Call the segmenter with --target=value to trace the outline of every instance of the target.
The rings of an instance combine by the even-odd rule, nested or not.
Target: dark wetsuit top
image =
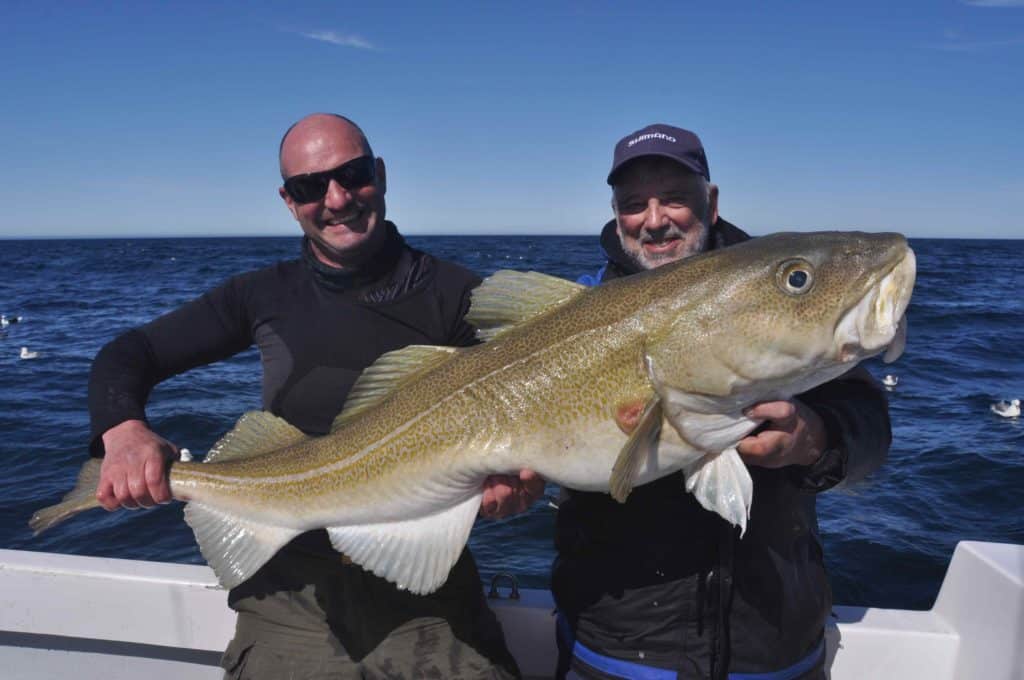
[[[480,280],[472,272],[409,247],[389,222],[389,238],[381,254],[373,261],[371,269],[350,276],[324,266],[312,256],[308,241],[303,241],[303,257],[233,277],[197,299],[141,327],[121,335],[102,349],[92,367],[89,396],[94,454],[101,454],[101,434],[126,419],[145,419],[144,406],[152,387],[184,371],[230,357],[256,344],[260,352],[263,371],[262,406],[309,434],[326,434],[358,375],[383,353],[412,344],[463,345],[474,343],[474,330],[462,318],[469,305],[469,292]]]
[[[384,353],[413,344],[462,346],[474,343],[475,330],[462,319],[468,309],[471,289],[481,281],[473,272],[409,247],[389,221],[387,243],[370,265],[353,276],[325,266],[313,256],[308,240],[303,241],[303,257],[233,277],[191,302],[139,328],[126,332],[101,349],[93,365],[89,387],[93,455],[102,455],[102,433],[127,419],[145,419],[144,407],[151,389],[163,380],[193,368],[231,357],[255,344],[259,348],[263,370],[263,407],[309,434],[326,434],[360,372]],[[246,582],[230,591],[229,603],[240,612],[268,621],[294,620],[297,593],[313,591],[313,619],[326,615],[329,625],[352,658],[361,658],[399,624],[414,617],[437,616],[447,619],[463,641],[490,636],[478,646],[499,663],[514,668],[483,600],[479,574],[467,548],[441,590],[424,598],[407,593],[343,560],[331,547],[325,531],[317,530],[298,536]]]

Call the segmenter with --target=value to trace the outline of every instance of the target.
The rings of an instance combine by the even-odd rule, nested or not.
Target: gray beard
[[[643,244],[655,241],[646,234],[642,235],[638,242],[638,249],[634,251],[623,247],[623,251],[634,266],[642,270],[650,270],[662,265],[701,253],[706,250],[709,237],[710,229],[705,220],[701,220],[702,226],[700,236],[694,247],[680,257],[669,253],[649,255],[643,250]],[[685,233],[674,225],[666,232],[665,237],[685,238]]]

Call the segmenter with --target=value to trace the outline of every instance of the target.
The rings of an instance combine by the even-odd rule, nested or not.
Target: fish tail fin
[[[734,447],[715,453],[709,453],[683,469],[686,488],[705,509],[716,513],[735,526],[740,527],[742,537],[751,508],[753,483],[748,470]]]
[[[95,494],[100,477],[101,459],[90,458],[81,468],[75,485],[71,491],[64,496],[60,503],[38,510],[29,521],[29,525],[36,535],[80,512],[100,506]]]

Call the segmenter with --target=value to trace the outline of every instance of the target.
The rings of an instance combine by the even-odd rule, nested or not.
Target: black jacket
[[[779,469],[750,468],[756,497],[744,538],[719,516],[702,508],[685,490],[681,472],[634,489],[624,505],[605,494],[569,491],[557,515],[556,556],[551,585],[557,604],[580,643],[607,656],[677,670],[679,678],[719,678],[730,672],[767,672],[782,669],[807,656],[820,641],[832,601],[818,534],[815,493],[842,481],[859,480],[884,462],[891,439],[887,403],[883,392],[864,369],[858,369],[797,397],[823,417],[832,447],[840,453],[809,468],[797,466]],[[600,279],[604,281],[639,271],[622,250],[613,221],[606,224],[600,240],[609,258]],[[720,219],[711,228],[709,248],[721,248],[751,238],[735,226]]]

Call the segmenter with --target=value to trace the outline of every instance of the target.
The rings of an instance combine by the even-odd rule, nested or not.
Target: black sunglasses
[[[351,160],[333,169],[318,172],[297,175],[287,178],[284,182],[284,188],[287,194],[297,203],[310,203],[323,199],[327,192],[331,180],[336,181],[339,185],[348,190],[353,190],[361,188],[375,181],[375,158],[369,154]]]

